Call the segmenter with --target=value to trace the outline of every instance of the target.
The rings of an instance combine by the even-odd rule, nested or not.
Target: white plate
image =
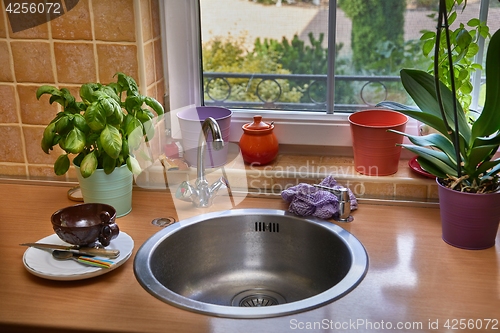
[[[33,248],[28,248],[25,252],[23,258],[24,265],[29,272],[40,277],[53,280],[79,280],[98,276],[109,272],[117,268],[127,261],[131,255],[134,247],[134,241],[129,235],[124,232],[120,231],[117,238],[113,239],[105,249],[116,249],[120,251],[119,257],[111,260],[115,263],[109,268],[103,268],[85,265],[72,260],[57,260],[52,257],[52,251],[43,249]],[[69,245],[54,234],[37,241],[41,243],[47,243],[61,245]]]

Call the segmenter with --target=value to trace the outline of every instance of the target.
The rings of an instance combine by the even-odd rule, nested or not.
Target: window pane
[[[328,1],[321,1],[320,6],[309,2],[296,1],[292,6],[284,0],[282,5],[278,6],[272,1],[224,0],[201,0],[202,49],[203,53],[205,100],[206,105],[215,101],[230,103],[231,107],[284,109],[325,110],[326,92],[328,20]],[[235,73],[231,77],[221,74],[214,77],[213,73]]]
[[[326,111],[329,52],[335,52],[334,82],[335,102],[335,111],[349,111],[374,105],[383,100],[389,100],[411,104],[399,81],[399,70],[407,66],[427,70],[432,64],[432,52],[427,56],[422,55],[421,30],[435,31],[436,21],[430,16],[436,13],[436,0],[375,0],[367,1],[337,0],[335,22],[330,22],[330,26],[337,28],[335,39],[336,50],[328,50],[329,0],[200,0],[203,64],[204,100],[206,105],[217,104],[236,109],[258,108],[284,110]],[[458,11],[457,24],[479,15],[479,1],[469,0],[465,12]]]

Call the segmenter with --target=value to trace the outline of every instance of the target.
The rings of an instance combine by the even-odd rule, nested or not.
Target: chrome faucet
[[[192,202],[195,207],[207,207],[211,205],[219,190],[223,188],[229,188],[229,184],[226,178],[221,177],[210,186],[205,177],[205,149],[209,129],[212,134],[213,141],[212,146],[214,150],[219,150],[224,147],[224,143],[219,125],[217,123],[214,118],[209,117],[202,123],[201,130],[198,142],[197,159],[197,177],[195,182],[195,186],[193,186],[186,181],[182,182],[177,189],[176,194],[176,198],[185,201]]]
[[[313,186],[322,190],[327,191],[337,196],[339,204],[338,208],[339,212],[337,217],[337,215],[334,216],[334,220],[341,222],[351,222],[355,219],[350,215],[351,211],[351,205],[348,188],[333,189],[333,188],[317,184],[313,184]]]

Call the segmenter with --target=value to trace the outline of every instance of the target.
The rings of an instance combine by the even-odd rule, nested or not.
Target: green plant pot
[[[87,203],[103,203],[113,206],[116,210],[117,217],[121,217],[126,215],[132,210],[132,197],[133,175],[126,165],[116,168],[111,174],[107,174],[101,169],[96,170],[90,177],[85,178],[81,175],[79,166],[75,166],[84,202]]]

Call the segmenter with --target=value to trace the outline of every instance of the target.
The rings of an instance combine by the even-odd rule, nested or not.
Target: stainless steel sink
[[[137,252],[134,263],[134,272],[139,283],[150,293],[161,300],[187,310],[221,317],[240,318],[264,318],[292,314],[315,308],[333,301],[347,294],[361,282],[368,268],[368,258],[364,247],[353,235],[333,223],[311,218],[301,218],[279,210],[253,209],[240,209],[205,214],[178,222],[158,232],[145,242]]]

